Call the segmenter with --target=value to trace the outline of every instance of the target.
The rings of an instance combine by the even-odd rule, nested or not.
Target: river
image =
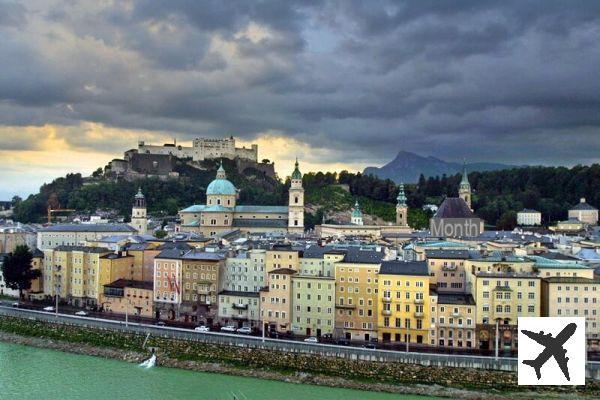
[[[364,400],[421,400],[434,399],[429,397],[386,394],[262,380],[258,379],[197,372],[160,367],[145,369],[133,364],[115,360],[99,358],[0,342],[0,399],[38,400],[47,399],[107,399],[111,400],[128,399],[160,400],[169,399],[243,400],[260,399],[269,399],[302,400],[306,399],[341,400],[359,399]]]

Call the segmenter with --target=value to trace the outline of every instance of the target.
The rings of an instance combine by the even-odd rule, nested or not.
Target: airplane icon
[[[524,364],[534,367],[538,381],[541,377],[541,367],[552,357],[554,357],[566,379],[570,381],[569,371],[567,364],[569,359],[566,355],[566,350],[563,346],[566,341],[575,333],[577,326],[575,323],[570,323],[558,334],[556,338],[553,338],[552,334],[546,334],[542,331],[537,333],[526,330],[521,330],[522,333],[545,347],[545,349],[533,360],[525,360],[521,362]]]

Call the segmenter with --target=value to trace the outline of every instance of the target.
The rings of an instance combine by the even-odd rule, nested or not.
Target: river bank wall
[[[562,399],[571,396],[592,398],[600,396],[600,383],[592,380],[584,387],[574,387],[540,388],[536,388],[540,392],[531,392],[532,388],[517,387],[517,378],[514,372],[493,371],[459,368],[444,368],[410,364],[369,362],[266,350],[227,346],[122,332],[21,318],[7,316],[0,318],[0,340],[11,342],[139,363],[148,356],[148,347],[156,348],[160,365],[198,371],[219,373],[346,388],[469,399],[544,398],[552,395]]]

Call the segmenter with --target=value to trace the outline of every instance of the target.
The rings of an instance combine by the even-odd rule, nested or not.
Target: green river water
[[[250,399],[273,400],[335,399],[388,400],[394,399],[411,400],[426,400],[432,397],[410,396],[358,391],[288,383],[197,372],[160,367],[145,369],[134,364],[124,362],[5,343],[0,342],[0,399],[38,400],[53,399],[69,400],[74,399],[107,399],[111,400],[126,399],[154,400],[175,399],[243,400]]]

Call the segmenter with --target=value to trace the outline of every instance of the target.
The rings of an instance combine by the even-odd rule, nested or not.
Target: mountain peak
[[[403,182],[408,183],[416,183],[422,173],[426,177],[440,176],[444,174],[451,175],[461,172],[463,167],[462,163],[448,162],[432,156],[422,156],[412,152],[400,150],[394,159],[380,168],[376,167],[366,167],[363,174],[371,174],[383,179],[390,179],[397,183]],[[467,165],[468,171],[485,171],[506,169],[514,166],[497,163],[472,163]]]

